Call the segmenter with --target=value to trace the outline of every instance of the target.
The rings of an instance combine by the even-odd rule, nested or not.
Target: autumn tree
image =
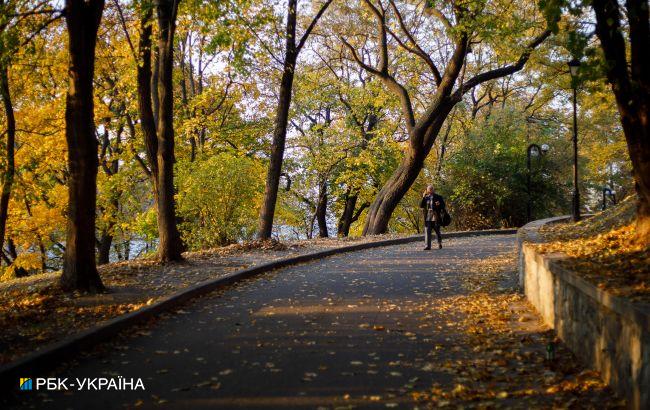
[[[650,243],[650,67],[650,57],[647,51],[650,41],[649,5],[647,0],[628,0],[624,2],[618,2],[614,0],[604,0],[569,2],[565,0],[540,2],[540,6],[551,26],[555,31],[565,35],[566,40],[563,44],[576,59],[587,55],[587,60],[579,70],[579,79],[593,77],[593,65],[600,67],[599,74],[605,75],[614,95],[626,141],[638,198],[636,234],[638,240],[643,243]],[[591,39],[596,34],[601,46],[592,47]]]
[[[0,93],[6,124],[4,134],[6,138],[4,145],[4,167],[1,180],[2,184],[0,192],[0,256],[8,266],[17,255],[7,255],[2,249],[4,248],[10,200],[14,181],[16,174],[15,157],[17,128],[15,111],[10,86],[10,70],[15,53],[20,49],[30,45],[35,36],[52,23],[61,17],[61,11],[53,8],[46,4],[33,4],[27,1],[0,0]],[[14,245],[9,246],[13,251]]]
[[[605,66],[608,80],[613,90],[627,142],[638,197],[636,230],[638,239],[644,243],[650,244],[650,55],[647,50],[650,45],[650,27],[648,0],[626,0],[626,13],[622,12],[619,3],[615,0],[595,0],[591,3],[596,16],[596,32],[600,40],[605,59]],[[624,33],[623,16],[627,16],[627,37]]]
[[[287,16],[285,36],[285,47],[282,76],[280,84],[279,96],[273,133],[269,164],[265,188],[264,198],[260,212],[258,234],[260,238],[267,239],[271,237],[280,179],[284,154],[291,101],[297,59],[307,40],[318,22],[333,0],[327,0],[322,4],[299,40],[296,39],[297,14],[298,0],[287,0]]]
[[[9,69],[10,53],[7,52],[12,48],[9,46],[10,38],[8,35],[10,21],[0,21],[0,96],[2,100],[6,122],[5,161],[6,162],[2,176],[2,186],[0,194],[0,251],[6,262],[10,262],[2,250],[4,243],[10,196],[15,175],[15,148],[16,124],[13,104],[9,87]],[[6,5],[4,0],[0,0],[0,13],[3,17],[3,20],[7,20],[10,13]]]
[[[349,235],[352,224],[359,220],[364,211],[371,205],[367,198],[360,198],[363,190],[368,184],[368,177],[372,180],[374,175],[369,170],[369,163],[380,164],[382,155],[371,148],[376,148],[377,137],[380,133],[380,122],[385,119],[386,103],[379,89],[373,82],[374,78],[356,64],[345,58],[343,46],[339,45],[335,49],[329,45],[336,42],[335,36],[326,36],[314,48],[325,72],[334,78],[337,85],[330,98],[341,106],[345,120],[345,126],[342,133],[350,136],[354,140],[349,143],[346,161],[343,163],[337,179],[342,186],[339,195],[339,203],[341,210],[337,225],[337,236],[345,237]]]
[[[137,72],[138,98],[141,125],[144,137],[147,156],[150,168],[149,173],[153,182],[154,192],[157,214],[158,236],[158,258],[164,262],[181,260],[184,247],[177,227],[174,180],[175,147],[174,142],[174,96],[173,77],[174,55],[174,38],[178,8],[178,2],[173,0],[163,0],[153,3],[146,0],[141,2],[141,31],[139,45],[139,59]],[[154,8],[156,12],[158,33],[155,58],[152,64],[153,29],[152,22]]]
[[[95,292],[103,290],[103,285],[96,268],[95,250],[96,185],[98,168],[97,143],[95,136],[93,83],[97,34],[104,6],[104,0],[67,0],[65,15],[68,30],[69,68],[69,83],[65,109],[66,129],[66,138],[68,149],[69,187],[68,223],[63,271],[60,281],[62,288],[70,290],[75,289]]]
[[[551,33],[548,29],[544,30],[522,47],[521,53],[514,63],[503,65],[499,67],[485,70],[486,64],[474,64],[477,73],[469,79],[463,79],[467,69],[472,69],[470,56],[471,48],[480,43],[486,7],[493,7],[498,10],[499,5],[488,2],[462,3],[441,3],[441,9],[428,3],[421,12],[436,20],[431,27],[435,36],[446,36],[449,46],[453,51],[441,61],[425,50],[425,46],[407,21],[418,21],[418,18],[406,19],[403,10],[411,10],[410,15],[417,15],[406,3],[400,8],[395,0],[374,2],[370,0],[362,1],[374,17],[376,24],[377,65],[373,64],[358,53],[356,47],[343,36],[342,40],[348,48],[352,57],[359,65],[382,81],[400,100],[406,130],[409,136],[408,146],[400,165],[386,182],[370,207],[364,230],[365,235],[386,233],[391,215],[399,202],[416,179],[449,113],[468,91],[478,85],[494,79],[510,75],[522,69],[532,53]],[[414,107],[412,92],[400,81],[391,65],[389,39],[394,40],[401,49],[421,60],[429,70],[435,84],[430,94],[425,97],[428,103],[419,110]]]

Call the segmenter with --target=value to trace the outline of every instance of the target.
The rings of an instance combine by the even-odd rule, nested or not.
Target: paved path
[[[411,392],[428,390],[434,385],[454,389],[455,375],[434,369],[432,350],[442,350],[446,361],[462,360],[473,353],[467,349],[467,335],[457,330],[460,319],[453,311],[434,308],[440,302],[468,292],[462,281],[469,274],[468,265],[482,259],[510,252],[514,246],[514,236],[494,236],[450,240],[444,249],[422,252],[420,243],[374,249],[336,256],[267,274],[200,299],[144,327],[140,327],[52,373],[59,378],[110,377],[142,378],[147,391],[35,392],[21,392],[22,404],[42,408],[44,399],[48,408],[122,408],[126,407],[211,408],[284,408],[413,407],[417,398]]]

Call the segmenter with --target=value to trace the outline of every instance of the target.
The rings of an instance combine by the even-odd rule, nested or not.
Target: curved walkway
[[[516,379],[524,372],[548,371],[544,376],[573,380],[581,369],[568,373],[541,364],[548,335],[522,303],[511,308],[526,321],[515,320],[507,334],[527,346],[520,358],[531,361],[523,370],[509,360],[487,376],[493,394],[471,387],[478,376],[459,364],[482,359],[487,372],[499,350],[477,345],[476,336],[467,324],[468,318],[478,327],[487,319],[472,317],[471,310],[456,308],[454,301],[469,298],[484,285],[466,280],[477,277],[476,263],[498,257],[507,259],[509,276],[486,278],[501,293],[515,285],[512,260],[515,237],[510,235],[452,239],[444,249],[422,252],[420,243],[374,249],[332,257],[266,274],[204,297],[176,311],[101,346],[72,363],[67,363],[49,376],[73,378],[121,377],[142,378],[146,391],[117,391],[21,392],[7,405],[42,407],[44,399],[48,408],[295,408],[406,407],[486,402],[525,408],[550,405],[558,398],[526,378]],[[612,395],[595,383],[582,394],[601,403]],[[529,393],[513,395],[514,387]],[[571,356],[560,348],[559,354]],[[49,375],[25,375],[44,378]]]

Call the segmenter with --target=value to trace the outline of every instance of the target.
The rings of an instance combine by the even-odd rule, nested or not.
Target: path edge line
[[[18,385],[18,377],[31,377],[36,373],[46,371],[54,367],[64,359],[69,358],[83,350],[98,344],[116,335],[127,328],[142,322],[164,312],[172,310],[192,300],[221,288],[264,273],[340,254],[387,246],[406,244],[423,240],[421,234],[399,238],[368,242],[319,251],[273,261],[237,271],[218,278],[208,280],[178,291],[152,304],[109,320],[89,329],[77,333],[68,338],[47,345],[14,361],[0,367],[0,391],[5,389],[12,380]],[[443,234],[443,238],[453,238],[479,236],[516,234],[518,229],[497,229],[477,231],[456,231]]]

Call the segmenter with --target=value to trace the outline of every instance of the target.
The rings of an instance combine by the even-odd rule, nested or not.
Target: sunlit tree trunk
[[[66,137],[68,149],[69,186],[68,223],[63,269],[60,283],[63,289],[97,292],[104,288],[96,268],[95,255],[95,238],[96,182],[98,167],[97,141],[95,135],[93,92],[93,83],[96,39],[104,5],[104,0],[67,0],[65,17],[68,29],[69,47],[69,84],[66,102],[65,116],[66,122]]]

